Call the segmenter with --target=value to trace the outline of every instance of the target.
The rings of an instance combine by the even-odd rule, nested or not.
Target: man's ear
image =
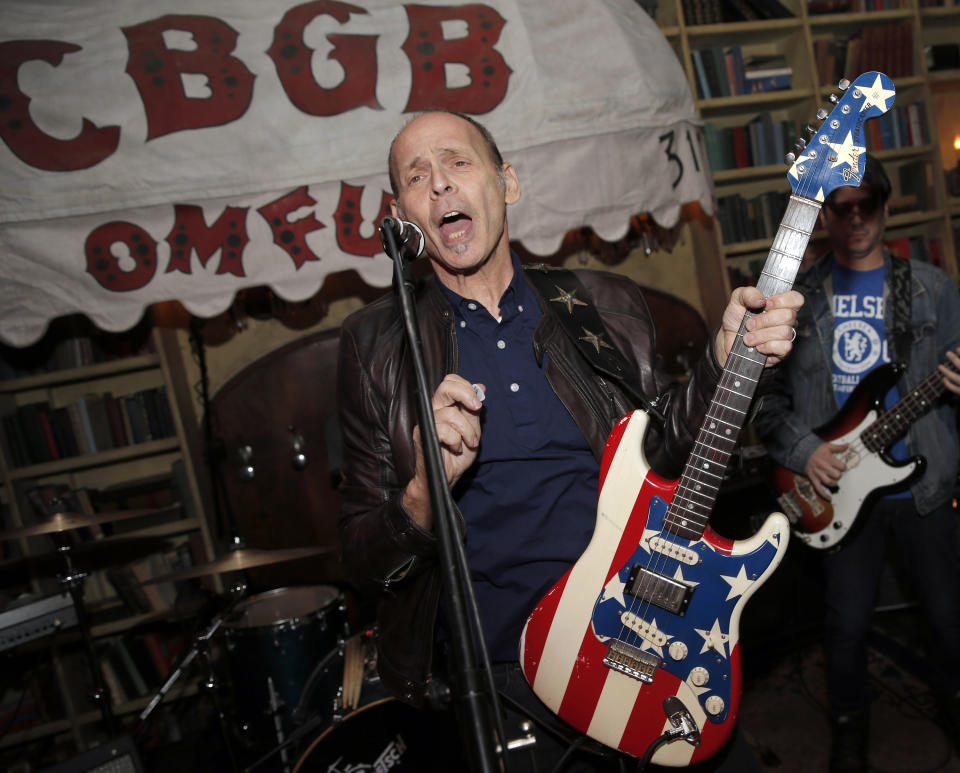
[[[401,219],[397,203],[395,198],[390,200],[389,206],[391,215],[395,218]]]
[[[515,204],[520,198],[521,193],[519,179],[515,167],[509,162],[504,162],[502,167],[505,183],[505,200],[507,204]]]
[[[827,227],[827,220],[825,212],[825,204],[819,212],[817,221],[819,228],[824,229]]]

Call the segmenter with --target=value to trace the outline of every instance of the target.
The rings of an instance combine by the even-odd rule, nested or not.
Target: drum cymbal
[[[273,564],[334,552],[334,548],[319,546],[267,550],[252,548],[240,548],[232,551],[212,562],[157,576],[143,582],[142,585],[160,582],[174,581],[243,570]]]
[[[0,540],[8,540],[26,537],[67,531],[80,528],[150,515],[155,515],[167,512],[172,512],[181,508],[180,502],[161,508],[130,510],[99,513],[90,515],[68,511],[59,513],[40,523],[0,532]]]
[[[114,537],[84,542],[70,547],[69,552],[71,562],[75,568],[87,571],[95,571],[113,566],[123,565],[155,553],[168,545],[169,537],[155,535],[143,537]],[[60,550],[52,550],[45,553],[17,558],[0,563],[0,583],[10,583],[29,580],[30,576],[53,576],[66,571],[66,560]]]

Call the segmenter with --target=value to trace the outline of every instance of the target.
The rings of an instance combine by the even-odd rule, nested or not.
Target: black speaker
[[[38,773],[144,773],[144,769],[131,736],[124,735],[85,752],[63,763],[44,769]]]

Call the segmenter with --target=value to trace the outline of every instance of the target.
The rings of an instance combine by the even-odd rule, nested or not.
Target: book
[[[711,99],[712,95],[703,62],[702,52],[699,50],[695,50],[690,53],[693,60],[696,77],[696,81],[698,88],[698,96],[702,99]]]
[[[50,406],[45,402],[39,402],[22,405],[17,408],[16,413],[28,445],[31,463],[36,464],[51,461],[50,445],[39,414]]]
[[[104,395],[92,393],[82,398],[90,424],[97,452],[103,452],[114,448],[107,415]]]
[[[105,411],[109,427],[112,445],[115,449],[129,445],[121,410],[119,400],[109,393],[104,395],[104,403]]]
[[[744,94],[751,94],[790,89],[792,81],[792,68],[778,68],[751,70],[746,71],[744,75]]]
[[[174,608],[170,600],[170,592],[159,587],[160,583],[146,582],[156,576],[148,558],[129,563],[129,568],[139,585],[141,590],[148,602],[151,611],[165,611]],[[175,591],[172,592],[175,598]]]

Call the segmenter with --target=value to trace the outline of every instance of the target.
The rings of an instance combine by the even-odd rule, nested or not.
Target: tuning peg
[[[802,151],[805,149],[807,142],[802,138],[798,138],[794,144],[794,146],[798,151]]]
[[[811,137],[816,133],[817,129],[809,124],[808,124],[804,127],[804,131]]]
[[[785,163],[789,165],[793,165],[795,163],[796,157],[793,152],[788,152],[784,158]]]
[[[843,77],[838,83],[838,87],[842,92],[849,88],[850,84],[849,80]]]
[[[309,460],[305,453],[303,452],[304,442],[303,436],[295,431],[294,427],[290,425],[287,430],[291,433],[291,442],[294,453],[292,461],[292,465],[294,469],[299,471],[305,469]]]
[[[817,119],[823,121],[829,115],[829,111],[822,107],[817,110],[816,115]]]

